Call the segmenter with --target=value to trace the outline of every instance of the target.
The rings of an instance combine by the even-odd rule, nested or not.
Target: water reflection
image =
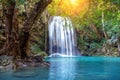
[[[50,61],[50,66],[49,75],[49,79],[47,80],[74,80],[75,76],[74,75],[76,67],[76,65],[75,61],[72,61],[71,58],[61,58],[58,62],[57,60],[55,61]]]

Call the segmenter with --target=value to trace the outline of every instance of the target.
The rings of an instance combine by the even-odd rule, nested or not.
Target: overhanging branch
[[[39,14],[40,16],[41,14],[45,9],[48,5],[49,4],[53,1],[51,0],[41,0],[35,4],[34,8],[28,16],[25,22],[24,26],[23,31],[28,32],[30,31],[28,30],[30,30],[32,26],[38,18]]]

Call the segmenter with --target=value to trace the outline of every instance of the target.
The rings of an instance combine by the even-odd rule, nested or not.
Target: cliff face
[[[34,55],[38,55],[39,54],[40,55],[45,53],[48,52],[48,20],[50,16],[47,10],[45,10],[42,14],[39,19],[36,23],[37,24],[33,25],[33,27],[30,33],[31,33],[30,38],[30,45],[29,43],[30,47],[29,46],[30,49],[30,53],[32,53]]]

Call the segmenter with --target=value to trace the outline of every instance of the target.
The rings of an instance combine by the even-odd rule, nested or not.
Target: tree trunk
[[[99,40],[102,38],[99,31],[95,25],[96,24],[91,24],[90,26],[94,33],[95,32],[96,33],[98,38],[99,38]]]
[[[19,43],[18,34],[18,24],[16,24],[16,19],[17,21],[16,17],[16,13],[15,10],[16,12],[15,6],[15,2],[14,1],[10,1],[10,2],[7,3],[9,4],[3,5],[3,8],[4,12],[3,12],[5,20],[5,30],[6,42],[3,48],[0,52],[1,53],[5,53],[3,54],[10,55],[15,57],[19,57],[17,56],[20,55]]]
[[[104,17],[104,11],[102,11],[102,27],[104,35],[106,40],[108,39],[108,36],[105,30],[105,26]]]
[[[102,11],[102,27],[103,31],[106,41],[107,41],[109,37],[108,36],[105,30],[105,26],[104,15],[104,11]],[[109,55],[111,52],[110,53],[111,47],[112,46],[108,43],[104,44],[107,46],[105,47],[107,51],[106,53]]]

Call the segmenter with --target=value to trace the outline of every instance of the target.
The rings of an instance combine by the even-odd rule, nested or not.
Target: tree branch
[[[42,15],[41,14],[45,9],[48,5],[49,4],[53,1],[51,0],[41,0],[35,4],[34,8],[28,16],[25,22],[24,26],[23,31],[28,32],[31,28],[32,26],[38,18],[40,16],[38,15]]]

